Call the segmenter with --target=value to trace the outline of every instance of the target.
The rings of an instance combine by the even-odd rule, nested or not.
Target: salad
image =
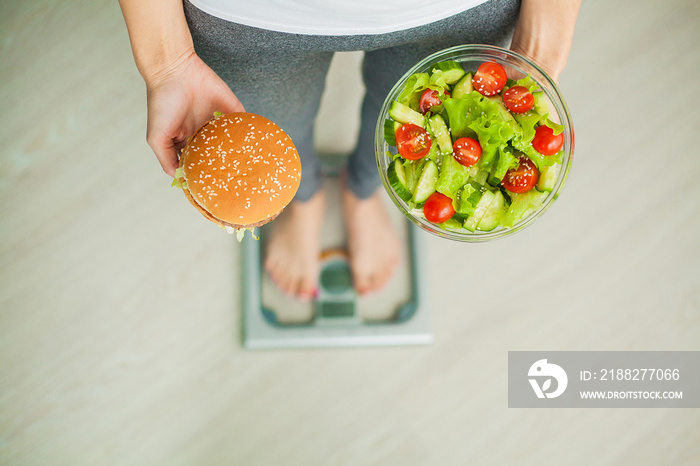
[[[563,161],[564,127],[550,119],[551,112],[545,95],[535,80],[529,75],[517,80],[510,79],[502,65],[491,61],[482,63],[475,72],[467,72],[456,60],[435,63],[427,72],[411,74],[397,98],[390,105],[384,127],[384,138],[392,150],[385,152],[391,161],[387,170],[387,182],[399,198],[406,202],[412,215],[420,216],[444,229],[469,232],[511,228],[541,207],[555,186]]]

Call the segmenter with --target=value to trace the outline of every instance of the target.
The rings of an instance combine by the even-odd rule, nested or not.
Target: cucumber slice
[[[461,98],[472,92],[473,90],[472,78],[473,76],[471,72],[464,75],[454,86],[452,90],[452,98]]]
[[[391,119],[386,119],[384,125],[384,136],[385,140],[389,146],[396,146],[396,140],[395,136],[396,134],[396,130],[402,125],[399,123]]]
[[[428,197],[436,191],[435,187],[437,182],[439,170],[436,163],[430,160],[425,163],[412,198],[412,202],[419,204],[423,203]]]
[[[399,158],[393,161],[392,161],[387,170],[387,177],[390,185],[394,191],[402,200],[407,201],[411,199],[412,195],[408,187],[405,169]]]
[[[462,231],[464,230],[463,223],[455,218],[451,218],[446,221],[441,224],[440,224],[443,229],[449,230]]]
[[[501,115],[504,120],[509,120],[515,122],[516,120],[506,106],[501,95],[497,94],[498,95],[486,97],[486,99],[498,104]]]
[[[536,187],[539,191],[546,192],[551,192],[554,188],[561,168],[561,164],[557,163],[550,166],[545,166],[540,172],[540,176]]]
[[[446,84],[450,85],[457,82],[465,75],[465,71],[459,63],[455,61],[445,61],[434,64],[431,68],[430,71],[431,74],[438,70],[442,71],[442,77]]]
[[[484,216],[489,206],[496,196],[494,192],[486,190],[483,194],[480,199],[473,214],[464,222],[464,227],[470,231],[474,232],[477,228],[477,226],[481,220]]]
[[[425,127],[425,119],[423,115],[407,106],[395,101],[393,101],[390,106],[388,112],[389,116],[396,121],[402,124],[411,123],[419,126],[423,128]]]
[[[500,191],[496,191],[493,199],[487,208],[482,218],[478,223],[476,228],[481,231],[492,231],[500,224],[505,211],[505,199],[503,195]]]
[[[444,120],[440,115],[435,115],[429,118],[429,125],[437,141],[437,143],[441,152],[452,152],[453,148],[451,138]]]
[[[421,172],[423,164],[421,161],[410,161],[402,159],[405,172],[406,176],[406,185],[410,193],[413,193],[417,185]]]

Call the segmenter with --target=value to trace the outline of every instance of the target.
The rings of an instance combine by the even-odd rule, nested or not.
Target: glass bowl
[[[559,195],[568,175],[574,150],[574,134],[571,116],[564,100],[555,82],[539,66],[529,59],[512,51],[495,46],[483,45],[462,45],[436,52],[418,63],[412,68],[397,82],[389,93],[380,111],[375,134],[375,149],[377,164],[383,184],[391,199],[407,218],[424,230],[443,238],[467,242],[482,242],[505,237],[520,231],[531,224],[549,208]],[[395,101],[403,89],[408,78],[415,73],[427,72],[433,64],[449,60],[458,61],[465,70],[474,72],[482,62],[494,61],[502,65],[507,71],[508,77],[517,80],[529,74],[540,85],[551,111],[549,118],[554,122],[564,126],[564,139],[562,165],[553,189],[548,195],[540,208],[523,218],[511,228],[500,228],[490,231],[478,231],[472,232],[447,229],[426,220],[419,209],[413,209],[394,192],[389,183],[387,170],[391,160],[386,152],[395,149],[386,142],[384,136],[384,123],[389,118],[388,113],[390,104]]]

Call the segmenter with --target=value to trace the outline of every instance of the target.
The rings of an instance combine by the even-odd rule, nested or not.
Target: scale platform
[[[397,272],[385,289],[367,296],[358,296],[353,287],[347,256],[343,250],[344,238],[338,233],[341,222],[336,202],[340,202],[338,184],[327,180],[326,187],[328,210],[323,234],[325,251],[321,258],[321,273],[319,279],[319,292],[313,300],[304,301],[286,296],[277,289],[262,268],[267,228],[259,229],[260,240],[256,240],[247,234],[242,243],[243,326],[243,346],[248,349],[265,349],[410,345],[430,344],[433,340],[426,303],[424,280],[421,274],[424,269],[420,229],[404,218],[393,206],[387,208],[400,215],[393,219],[404,245],[404,256]]]

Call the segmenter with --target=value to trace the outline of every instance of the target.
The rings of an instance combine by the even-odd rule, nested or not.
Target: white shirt
[[[486,0],[310,0],[189,0],[192,4],[208,14],[233,22],[258,28],[289,33],[313,35],[356,35],[389,33],[431,23],[459,13],[485,2]]]

